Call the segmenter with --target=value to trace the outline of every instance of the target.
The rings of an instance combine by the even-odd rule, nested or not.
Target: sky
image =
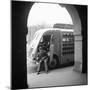
[[[29,13],[27,21],[27,26],[29,27],[34,25],[47,24],[51,26],[52,26],[56,23],[69,24],[73,24],[70,14],[68,12],[65,7],[63,7],[58,4],[43,3],[35,3],[32,7]]]

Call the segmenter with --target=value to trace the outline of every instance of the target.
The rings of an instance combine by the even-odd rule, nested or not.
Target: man
[[[41,73],[40,72],[40,70],[42,63],[43,61],[44,63],[46,74],[48,71],[48,64],[47,66],[48,57],[47,50],[46,52],[45,47],[41,46],[39,46],[39,51],[38,52],[37,59],[39,63],[37,70],[37,74]]]

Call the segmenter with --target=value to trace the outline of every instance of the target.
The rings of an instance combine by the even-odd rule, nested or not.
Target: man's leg
[[[37,69],[37,74],[39,74],[42,61],[40,61]]]
[[[48,68],[47,61],[49,59],[45,59],[44,62],[46,74],[48,72]]]

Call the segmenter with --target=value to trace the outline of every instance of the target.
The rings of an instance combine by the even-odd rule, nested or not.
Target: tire
[[[50,63],[49,61],[49,66],[52,70],[53,69],[57,67],[57,62],[58,64],[57,59],[58,58],[53,57],[53,59]]]

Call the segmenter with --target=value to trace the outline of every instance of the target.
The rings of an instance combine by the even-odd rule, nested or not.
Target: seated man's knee
[[[42,61],[39,61],[40,64]]]
[[[47,59],[45,59],[45,62],[47,62]]]

